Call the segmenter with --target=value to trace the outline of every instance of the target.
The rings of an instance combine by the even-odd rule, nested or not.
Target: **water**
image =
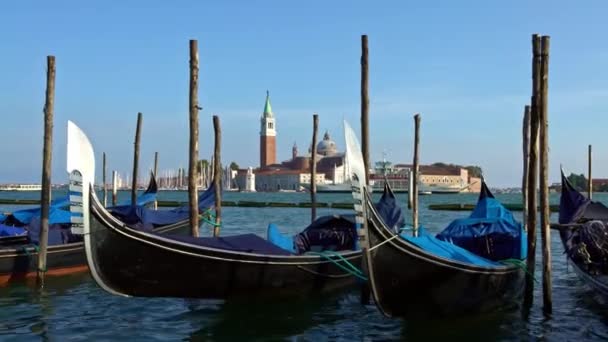
[[[449,339],[498,340],[608,340],[608,306],[601,306],[591,290],[584,287],[573,272],[567,269],[559,236],[555,232],[552,236],[554,314],[550,317],[543,316],[541,305],[542,300],[540,282],[536,285],[534,306],[527,312],[517,310],[470,317],[461,317],[442,320],[408,321],[384,318],[373,305],[361,306],[356,288],[322,298],[265,303],[254,305],[243,303],[224,303],[220,301],[155,298],[124,298],[107,294],[96,285],[87,274],[47,279],[47,287],[40,293],[32,284],[22,283],[0,289],[0,340],[95,340],[127,340],[131,341],[172,340],[260,340],[322,341],[329,340],[445,340]],[[221,234],[252,232],[264,236],[268,222],[275,222],[283,231],[293,233],[303,228],[310,220],[310,210],[295,208],[237,208],[229,207],[224,209],[224,226]],[[433,195],[421,197],[420,221],[431,231],[438,231],[455,218],[466,216],[468,212],[443,212],[426,210],[428,204],[458,202],[475,203],[476,195]],[[309,195],[301,193],[224,193],[224,200],[246,200],[300,202],[309,200]],[[319,202],[344,202],[350,199],[347,194],[319,194]],[[160,200],[186,200],[186,192],[160,192]],[[37,198],[37,193],[0,193],[1,197]],[[505,204],[520,201],[519,195],[497,195]],[[319,208],[318,215],[349,212],[345,210]],[[608,194],[596,194],[596,198],[608,203]],[[13,211],[15,207],[0,206],[0,211]],[[129,199],[129,193],[120,193],[120,199]],[[550,202],[557,203],[559,198],[553,194]],[[537,261],[541,261],[539,239]],[[397,196],[405,204],[405,195]],[[536,278],[541,282],[541,274],[537,271]],[[211,234],[209,228],[201,234]],[[514,213],[520,218],[522,213]]]

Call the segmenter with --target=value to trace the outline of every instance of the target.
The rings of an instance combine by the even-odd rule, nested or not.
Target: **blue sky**
[[[53,181],[65,181],[65,125],[70,118],[87,132],[99,158],[104,150],[108,155],[109,168],[127,173],[131,166],[134,127],[138,110],[144,113],[141,157],[142,168],[151,168],[154,151],[160,152],[160,168],[187,167],[188,131],[188,39],[198,39],[200,55],[201,157],[210,157],[213,147],[212,114],[220,115],[223,132],[223,159],[246,166],[258,164],[259,121],[267,88],[270,92],[278,130],[278,159],[289,159],[294,140],[303,152],[311,139],[312,113],[319,112],[321,133],[327,129],[342,148],[341,119],[345,118],[358,130],[360,108],[360,34],[369,34],[370,60],[370,126],[372,159],[381,160],[383,150],[394,163],[412,161],[413,113],[422,112],[421,161],[426,163],[438,161],[481,165],[492,186],[515,186],[521,182],[521,122],[524,105],[529,101],[531,82],[531,33],[551,35],[549,94],[551,182],[558,180],[559,164],[576,173],[585,172],[587,144],[594,144],[594,176],[608,178],[608,115],[608,46],[605,42],[608,4],[604,1],[376,1],[122,1],[112,5],[105,1],[13,1],[0,4],[0,25],[2,52],[0,71],[0,155],[5,162],[0,169],[0,182],[40,182],[46,55],[53,54],[57,59],[57,73],[53,162]]]

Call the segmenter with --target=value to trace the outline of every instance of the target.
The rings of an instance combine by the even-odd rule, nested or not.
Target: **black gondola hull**
[[[132,296],[155,297],[210,298],[216,299],[297,296],[305,297],[314,294],[329,292],[355,284],[355,276],[341,269],[333,262],[321,256],[290,256],[264,255],[223,250],[182,243],[156,235],[130,229],[111,216],[98,204],[98,200],[92,194],[91,199],[91,215],[89,261],[93,277],[104,289],[117,294]],[[343,253],[344,258],[357,267],[360,265],[361,253],[356,251]]]
[[[428,316],[437,317],[461,314],[469,314],[487,312],[501,308],[517,305],[523,291],[525,274],[522,269],[512,266],[500,267],[496,269],[477,267],[456,262],[430,254],[401,238],[391,238],[395,235],[381,223],[372,206],[368,205],[369,223],[368,229],[370,250],[367,260],[371,264],[370,275],[373,279],[372,289],[378,306],[385,315],[393,317],[423,317]]]
[[[0,246],[0,286],[4,286],[12,282],[36,277],[38,265],[38,250],[37,246],[30,244],[18,244],[9,246]],[[47,276],[59,276],[87,271],[88,267],[83,242],[49,246],[47,250]],[[181,221],[174,224],[157,228],[156,233],[184,233],[189,227],[189,221]]]

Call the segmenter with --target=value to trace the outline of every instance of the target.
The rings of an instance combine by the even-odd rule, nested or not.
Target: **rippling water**
[[[445,340],[449,339],[498,340],[575,340],[608,340],[608,306],[602,306],[592,291],[584,287],[573,272],[567,269],[562,246],[556,233],[552,235],[554,314],[547,318],[541,313],[541,283],[536,284],[534,305],[527,313],[520,310],[470,317],[461,317],[443,320],[408,321],[384,318],[373,305],[363,306],[359,303],[358,291],[354,289],[330,296],[306,300],[257,303],[230,302],[157,298],[124,298],[107,294],[96,285],[87,274],[47,279],[46,288],[40,292],[32,284],[22,283],[0,289],[0,340],[147,340],[292,340],[296,341],[353,340]],[[310,221],[310,210],[290,208],[224,208],[222,235],[252,231],[264,237],[267,224],[272,221],[287,232],[297,232]],[[431,203],[465,202],[474,204],[476,195],[433,195],[421,197],[420,221],[431,231],[438,231],[455,218],[466,216],[468,212],[443,212],[426,210],[426,206]],[[308,200],[308,194],[296,193],[256,194],[225,193],[225,200],[250,200],[300,202]],[[344,202],[350,199],[348,195],[319,194],[319,202]],[[160,192],[160,199],[186,200],[186,192]],[[520,199],[518,195],[502,195],[498,198],[505,203],[514,203]],[[37,194],[0,193],[3,198],[11,196],[36,198]],[[349,211],[320,208],[317,215],[324,215]],[[595,198],[608,202],[608,194],[598,194]],[[12,210],[16,207],[2,206],[0,211]],[[559,198],[553,195],[551,202],[556,204]],[[121,198],[128,198],[128,193],[120,193]],[[536,277],[540,283],[541,275],[537,271]],[[404,204],[406,196],[398,196]],[[536,260],[542,261],[539,252]],[[198,281],[195,274],[191,281]]]

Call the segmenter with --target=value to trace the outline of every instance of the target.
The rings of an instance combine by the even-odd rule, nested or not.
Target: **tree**
[[[580,191],[586,191],[587,189],[587,180],[584,174],[577,175],[573,173],[571,173],[567,178],[574,188]]]
[[[202,160],[200,160],[197,162],[197,166],[196,166],[199,173],[202,172],[201,167],[201,163],[202,165],[203,171],[209,165],[209,161],[205,159]]]
[[[472,165],[468,166],[466,166],[465,169],[467,169],[470,177],[474,177],[481,178],[483,174],[482,168],[478,166]]]
[[[233,170],[239,170],[240,168],[238,164],[236,162],[232,161],[230,164],[230,169]]]

